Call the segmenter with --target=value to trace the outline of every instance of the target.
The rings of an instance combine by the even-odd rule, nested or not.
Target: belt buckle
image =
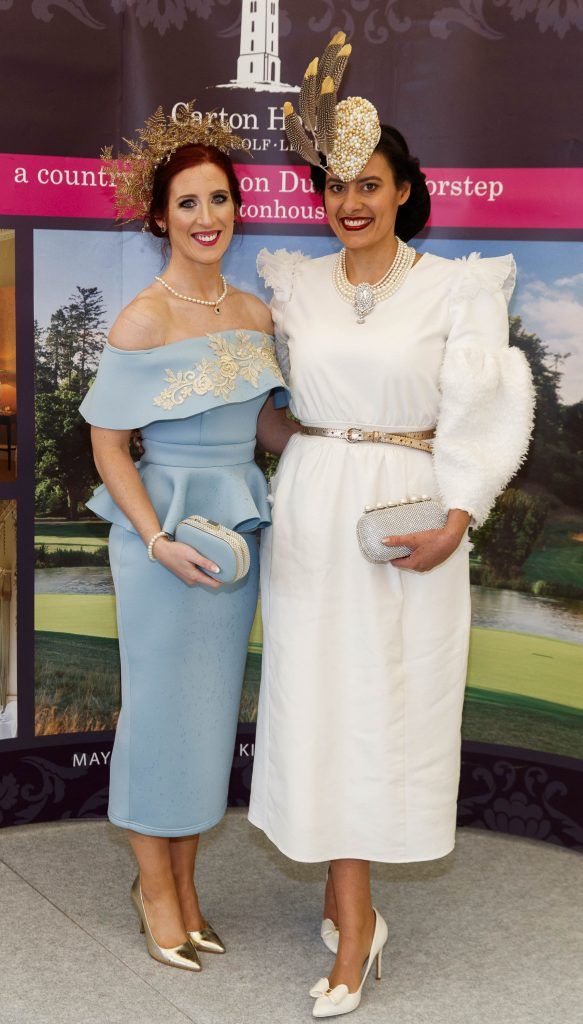
[[[363,436],[363,432],[361,428],[351,427],[347,428],[344,435],[346,440],[350,443],[354,443],[362,440]]]

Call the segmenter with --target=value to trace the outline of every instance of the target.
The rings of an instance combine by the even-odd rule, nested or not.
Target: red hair
[[[231,197],[238,210],[242,204],[242,197],[239,183],[232,161],[229,156],[214,146],[202,144],[190,144],[181,147],[155,170],[152,195],[147,221],[148,226],[152,234],[159,238],[166,237],[155,220],[164,215],[167,207],[169,186],[173,178],[183,170],[205,164],[213,164],[223,171],[227,178]]]

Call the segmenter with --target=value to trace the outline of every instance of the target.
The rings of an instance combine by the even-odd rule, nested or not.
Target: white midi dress
[[[356,523],[365,506],[422,493],[440,498],[446,508],[463,508],[479,523],[524,456],[532,421],[532,391],[528,367],[521,352],[508,347],[507,301],[515,282],[513,257],[449,261],[426,253],[412,269],[400,289],[357,326],[354,310],[337,293],[332,282],[333,255],[310,261],[298,253],[262,251],[259,270],[274,291],[273,308],[278,356],[292,395],[292,410],[303,423],[318,426],[378,428],[392,432],[438,428],[433,454],[387,444],[359,443],[295,434],[287,445],[271,485],[273,526],[264,532],[261,555],[264,654],[249,818],[288,856],[301,862],[353,858],[387,862],[422,861],[441,857],[453,849],[460,762],[460,733],[470,626],[468,539],[442,564],[426,574],[366,562],[357,544]]]

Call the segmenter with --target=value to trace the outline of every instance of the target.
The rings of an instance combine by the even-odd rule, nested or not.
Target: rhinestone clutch
[[[447,514],[438,502],[426,495],[404,498],[399,501],[373,506],[367,506],[357,522],[357,537],[361,552],[368,561],[375,563],[384,563],[393,559],[409,555],[412,550],[403,545],[389,547],[382,544],[382,539],[391,535],[395,536],[443,528],[447,521]]]

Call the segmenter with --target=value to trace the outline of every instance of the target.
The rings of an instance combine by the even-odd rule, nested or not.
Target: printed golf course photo
[[[497,501],[486,523],[472,534],[470,565],[473,617],[463,734],[467,740],[583,758],[583,345],[580,328],[583,314],[583,276],[573,270],[581,265],[583,242],[430,238],[419,245],[452,260],[477,249],[485,258],[513,251],[518,265],[518,282],[509,310],[509,343],[522,351],[530,364],[537,398],[533,438],[526,462]],[[98,481],[92,458],[89,431],[77,410],[94,377],[107,333],[119,309],[160,271],[159,256],[144,235],[36,229],[35,235],[36,468],[36,734],[110,732],[116,725],[120,696],[114,596],[107,555],[108,524],[89,518],[85,503]],[[229,253],[225,271],[231,283],[268,301],[270,297],[254,271],[257,252],[265,243],[263,236],[245,236]],[[263,650],[260,609],[251,634],[240,716],[242,723],[255,721]],[[330,251],[334,243],[321,235],[281,236],[269,237],[270,248],[298,249],[314,258]],[[275,456],[266,456],[261,463],[268,476],[274,469]]]
[[[472,586],[473,620],[463,734],[465,739],[531,749],[576,757],[583,757],[583,684],[581,661],[583,634],[583,600],[544,597],[507,590]],[[120,696],[115,601],[106,555],[108,524],[92,520],[72,522],[46,520],[37,522],[36,543],[40,563],[59,561],[59,566],[36,569],[36,734],[105,731],[115,728]],[[583,586],[583,517],[550,528],[525,565],[525,576],[533,581],[558,575],[563,581],[567,572],[573,585]],[[240,719],[248,723],[255,720],[259,687],[262,639],[259,609],[251,633]]]

